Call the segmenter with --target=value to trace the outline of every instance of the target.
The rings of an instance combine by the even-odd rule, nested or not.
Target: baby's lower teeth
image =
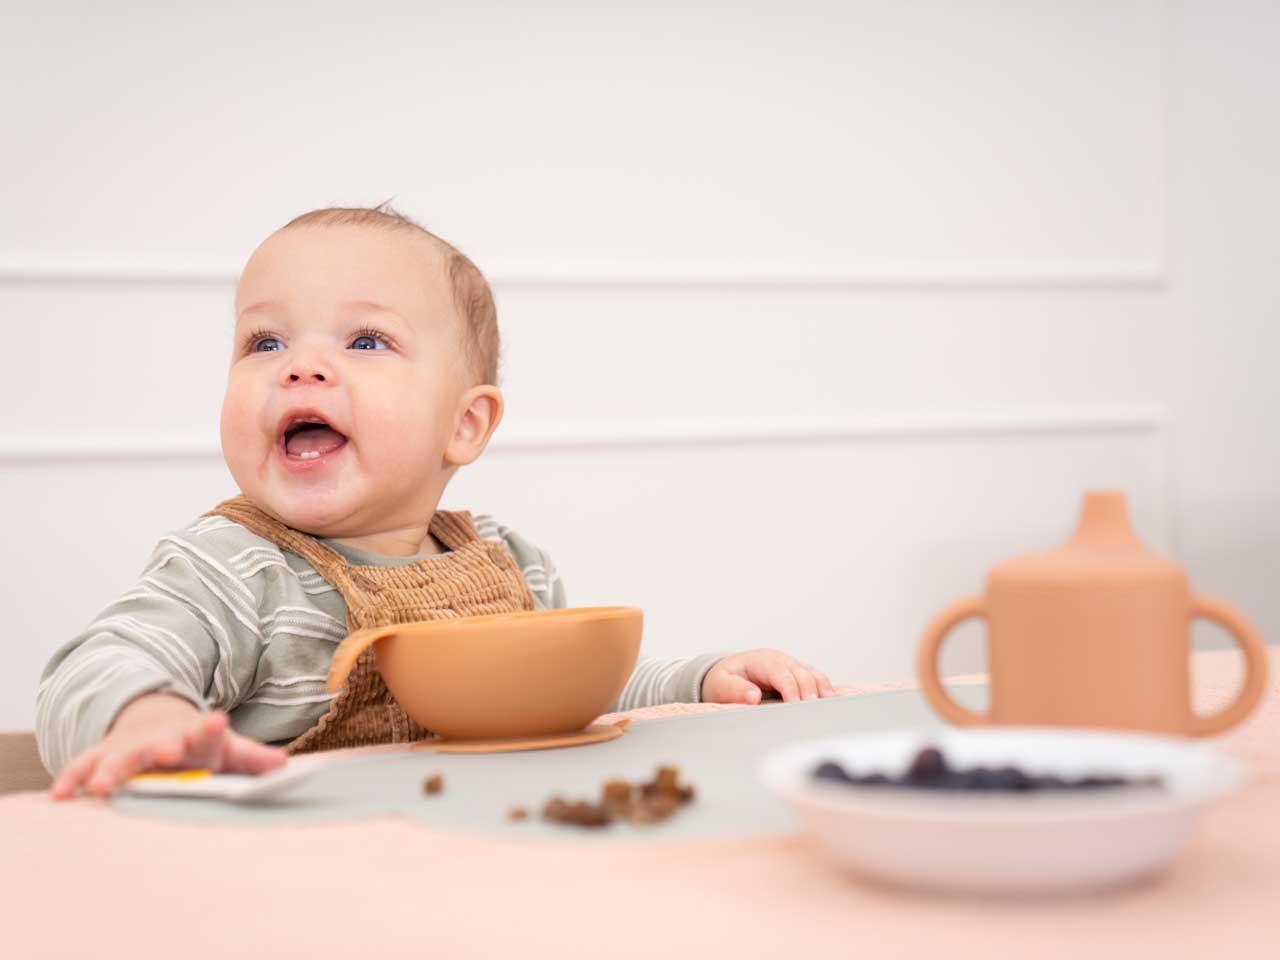
[[[319,451],[306,451],[299,454],[299,458],[308,459],[317,457],[320,455]]]

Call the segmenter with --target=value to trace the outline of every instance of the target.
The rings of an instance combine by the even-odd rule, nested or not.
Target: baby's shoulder
[[[503,543],[539,600],[540,605],[551,606],[562,605],[557,594],[559,575],[549,553],[518,532],[487,514],[474,514],[472,519],[478,533],[484,539]]]
[[[472,520],[477,532],[482,539],[504,543],[516,559],[540,557],[544,555],[542,550],[521,534],[489,514],[478,513],[472,515]]]
[[[471,518],[477,532],[481,538],[492,541],[502,541],[504,533],[510,533],[510,528],[496,520],[492,515],[484,513],[472,513]]]
[[[319,575],[306,560],[231,519],[218,515],[200,517],[163,537],[157,551],[173,550],[181,553],[203,567],[245,584],[283,574],[290,580],[311,578],[319,579]]]
[[[256,554],[279,557],[284,553],[279,546],[235,521],[219,515],[202,515],[186,525],[167,534],[161,542],[169,542],[176,546],[203,553],[220,561],[245,560]]]

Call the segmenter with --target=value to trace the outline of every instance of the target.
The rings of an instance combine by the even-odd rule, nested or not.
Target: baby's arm
[[[701,692],[704,678],[728,653],[712,653],[684,658],[642,658],[638,662],[621,694],[607,712],[615,712],[668,703],[696,703],[703,699]]]
[[[117,745],[141,725],[155,729],[159,740],[180,730],[188,733],[203,713],[211,708],[230,709],[240,702],[255,672],[262,638],[253,593],[212,546],[189,530],[162,539],[138,583],[99,615],[87,629],[57,652],[47,666],[37,696],[37,737],[43,763],[55,775],[74,758],[105,744]],[[165,709],[142,708],[143,703],[156,703],[151,694],[165,694]],[[147,765],[159,766],[168,755],[163,751]],[[140,705],[126,720],[123,708]]]
[[[765,689],[777,690],[782,700],[791,701],[836,695],[825,673],[778,650],[759,649],[735,654],[729,651],[682,658],[644,658],[639,660],[621,694],[606,712],[615,712],[668,703],[711,702],[760,704]],[[568,606],[564,586],[549,555],[487,514],[474,517],[479,534],[486,539],[504,542],[529,585],[538,609],[562,608]]]
[[[265,772],[286,763],[287,755],[279,748],[266,746],[228,729],[228,716],[222,711],[204,713],[185,699],[166,694],[145,694],[126,705],[117,716],[104,741],[82,752],[64,767],[50,790],[56,800],[72,797],[81,786],[94,795],[108,795],[136,773],[152,768],[200,768],[214,771]]]
[[[704,676],[728,653],[674,659],[646,658],[639,661],[622,692],[606,712],[612,712],[674,702],[699,702]],[[476,516],[477,528],[484,538],[504,541],[529,585],[538,609],[556,609],[568,606],[565,587],[550,556],[515,532],[485,515]]]

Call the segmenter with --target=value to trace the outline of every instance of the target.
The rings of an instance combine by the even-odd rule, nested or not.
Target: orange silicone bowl
[[[393,696],[418,723],[447,740],[472,740],[538,736],[579,731],[609,708],[624,687],[638,659],[643,620],[642,610],[632,607],[592,607],[545,610],[405,623],[356,631],[335,652],[327,683],[331,692],[340,688],[360,652],[373,643],[379,670]]]

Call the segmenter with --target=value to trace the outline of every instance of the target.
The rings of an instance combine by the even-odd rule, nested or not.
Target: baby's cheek
[[[229,389],[223,405],[220,421],[221,445],[224,459],[236,483],[245,491],[255,484],[255,477],[264,465],[264,458],[270,455],[274,446],[273,439],[267,435],[260,424],[262,409],[246,391],[234,391]]]
[[[252,445],[265,443],[268,439],[254,423],[251,415],[242,402],[224,404],[222,416],[222,439],[225,455],[230,456],[234,454],[246,454]]]
[[[221,421],[224,437],[235,435],[242,438],[256,425],[255,411],[261,414],[262,402],[257,399],[250,383],[233,373],[229,380],[221,411]]]
[[[443,454],[437,452],[430,436],[421,431],[403,430],[380,438],[377,460],[387,471],[410,485],[418,484],[424,476],[439,468]]]

